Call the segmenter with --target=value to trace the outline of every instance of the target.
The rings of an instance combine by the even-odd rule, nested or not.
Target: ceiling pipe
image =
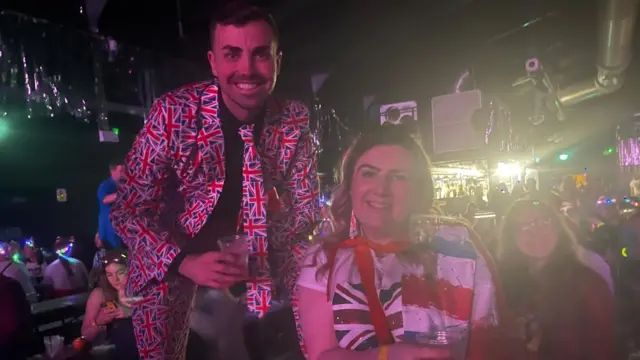
[[[566,88],[558,90],[556,94],[558,103],[563,106],[570,106],[617,91],[624,85],[624,72],[629,65],[632,54],[632,45],[638,9],[638,0],[600,0],[598,12],[600,17],[598,31],[598,49],[597,72],[593,79],[571,85]]]

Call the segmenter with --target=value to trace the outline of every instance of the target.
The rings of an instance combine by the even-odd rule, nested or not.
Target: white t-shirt
[[[26,263],[26,268],[31,279],[34,283],[41,281],[44,276],[44,273],[46,269],[47,265],[44,263],[40,264],[36,262],[35,262],[30,261]]]
[[[89,279],[88,272],[83,263],[76,259],[67,257],[72,271],[73,275],[69,276],[64,266],[59,259],[56,260],[47,266],[44,273],[44,278],[43,282],[48,285],[52,285],[55,290],[62,291],[69,291],[87,287]]]
[[[20,283],[25,294],[27,298],[31,303],[37,301],[37,294],[33,285],[30,280],[28,272],[24,264],[20,263],[16,263],[9,260],[5,260],[0,262],[0,271],[4,275],[8,277],[12,278]]]
[[[408,294],[405,289],[403,294],[402,279],[404,275],[414,275],[418,277],[424,274],[422,266],[405,263],[394,255],[376,256],[372,252],[375,270],[375,283],[380,301],[386,314],[390,330],[396,341],[408,341],[432,330],[435,323],[439,322],[449,329],[454,329],[465,333],[471,319],[477,324],[483,323],[488,326],[497,324],[493,283],[483,258],[472,255],[465,258],[459,248],[467,231],[460,235],[459,229],[450,229],[450,234],[441,234],[442,252],[438,252],[435,280],[437,292],[445,299],[440,308],[427,298],[420,295],[416,298],[416,291],[411,291],[413,300],[407,299]],[[340,249],[337,254],[330,289],[330,299],[333,311],[335,333],[341,348],[356,350],[363,350],[373,347],[377,343],[370,318],[368,305],[352,249]],[[310,248],[304,262],[298,281],[298,286],[315,290],[326,296],[328,275],[316,276],[317,268],[328,262],[324,252],[317,252],[319,244]],[[463,358],[467,342],[460,341],[461,348],[453,349],[455,359]]]

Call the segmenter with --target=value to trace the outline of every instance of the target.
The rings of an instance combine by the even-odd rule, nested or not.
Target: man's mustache
[[[257,74],[254,74],[250,75],[239,75],[233,76],[229,79],[229,83],[240,83],[244,82],[251,83],[264,84],[267,80],[263,77]]]

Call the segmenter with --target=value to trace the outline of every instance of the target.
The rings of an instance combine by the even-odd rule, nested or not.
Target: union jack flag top
[[[128,296],[141,296],[147,300],[134,308],[133,316],[139,349],[143,359],[182,359],[187,331],[187,318],[195,290],[193,284],[168,272],[171,264],[184,246],[202,227],[212,212],[223,189],[225,178],[224,142],[219,114],[219,89],[215,83],[204,82],[186,86],[165,95],[156,100],[126,159],[123,179],[118,185],[117,199],[112,208],[111,217],[114,227],[130,249]],[[299,271],[297,251],[292,251],[293,247],[306,246],[307,239],[319,217],[318,195],[317,158],[310,133],[308,109],[300,103],[271,97],[267,102],[263,129],[259,144],[245,143],[245,162],[243,172],[243,203],[242,220],[243,230],[251,240],[247,245],[252,255],[251,270],[254,276],[248,283],[249,308],[259,314],[267,310],[272,297],[271,274],[287,284],[293,297],[292,286]],[[269,213],[266,191],[276,188],[283,204],[275,208],[279,215]]]
[[[418,337],[427,333],[435,326],[438,330],[445,329],[454,333],[462,338],[452,348],[452,355],[457,360],[466,360],[468,347],[469,333],[472,327],[492,327],[497,325],[498,317],[494,283],[485,260],[474,248],[467,229],[462,226],[445,226],[440,229],[431,240],[430,247],[437,255],[437,263],[435,281],[427,281],[419,271],[402,278],[402,307],[405,341],[418,341]]]
[[[395,342],[420,342],[420,337],[434,330],[446,329],[457,333],[461,337],[452,348],[453,359],[460,360],[485,358],[468,354],[469,332],[475,327],[495,327],[497,323],[496,295],[493,280],[483,257],[474,251],[467,228],[452,226],[441,228],[434,237],[431,248],[435,255],[435,272],[427,277],[422,264],[408,263],[394,255],[374,256],[376,289],[387,320],[387,324]],[[379,347],[378,340],[371,320],[370,309],[361,279],[356,267],[353,249],[339,249],[337,254],[329,287],[334,319],[334,329],[340,348],[362,350]],[[322,243],[310,247],[297,285],[319,291],[318,296],[325,296],[328,276],[316,276],[317,269],[328,261],[322,250]]]

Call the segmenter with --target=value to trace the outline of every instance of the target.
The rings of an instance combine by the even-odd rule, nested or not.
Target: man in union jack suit
[[[126,159],[125,169],[111,213],[112,223],[131,251],[127,295],[139,297],[132,313],[136,339],[141,359],[183,359],[188,332],[188,318],[196,286],[228,290],[236,296],[245,296],[248,310],[258,316],[264,315],[275,297],[275,284],[283,284],[295,306],[295,279],[299,271],[298,261],[313,226],[318,218],[318,186],[315,151],[310,133],[308,109],[299,102],[276,99],[272,94],[281,63],[277,29],[270,15],[257,8],[239,7],[226,9],[217,14],[210,28],[212,46],[207,57],[216,81],[190,85],[161,96],[154,104]],[[219,249],[217,241],[221,236],[246,234],[250,269],[235,257]]]

